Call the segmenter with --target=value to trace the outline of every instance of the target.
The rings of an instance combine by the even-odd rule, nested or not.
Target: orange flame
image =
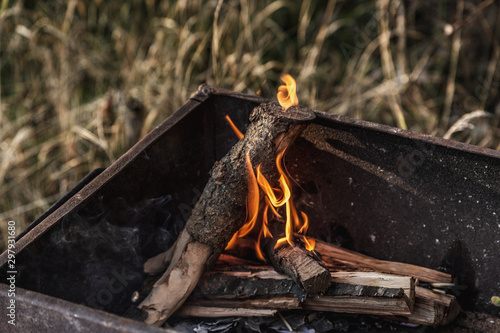
[[[263,237],[273,237],[268,227],[269,219],[268,215],[269,211],[278,219],[282,218],[277,209],[285,205],[286,226],[285,227],[285,237],[279,239],[276,243],[275,249],[287,243],[295,247],[294,233],[300,234],[301,238],[305,245],[305,248],[310,251],[314,250],[315,245],[314,241],[305,237],[309,224],[307,215],[303,212],[298,213],[292,201],[291,183],[285,171],[283,160],[285,150],[276,157],[276,166],[280,174],[279,183],[279,188],[273,188],[262,173],[260,164],[256,169],[256,177],[250,159],[249,154],[246,155],[246,166],[248,173],[247,219],[244,225],[233,236],[225,250],[234,249],[238,247],[240,238],[251,235],[257,238],[253,243],[256,257],[261,260],[265,260],[260,248],[260,242]],[[265,200],[262,210],[259,187],[263,191]]]
[[[276,160],[276,166],[280,176],[278,183],[280,188],[273,188],[261,171],[261,165],[256,166],[256,176],[248,152],[246,156],[246,167],[248,175],[247,213],[246,222],[233,236],[226,248],[226,250],[238,248],[241,244],[239,240],[245,236],[254,237],[252,242],[256,257],[261,260],[266,261],[260,248],[260,242],[262,238],[273,237],[268,226],[269,221],[268,216],[270,211],[277,219],[284,219],[277,210],[284,206],[285,216],[285,236],[277,240],[275,248],[277,248],[288,243],[291,246],[295,246],[295,233],[298,233],[307,250],[313,251],[315,246],[315,241],[311,239],[307,239],[305,235],[309,226],[309,221],[307,216],[303,211],[298,214],[292,200],[292,185],[285,169],[283,159],[286,149],[277,155]],[[295,80],[288,74],[281,78],[286,84],[279,87],[277,97],[280,104],[285,110],[294,105],[298,105],[298,99],[296,93],[296,85]],[[237,136],[241,139],[243,135],[236,127],[227,115],[226,119]],[[260,189],[264,194],[264,199],[261,203]]]
[[[235,134],[238,138],[238,139],[242,139],[244,136],[244,135],[234,124],[231,119],[227,114],[225,117],[226,120],[229,124]]]
[[[246,222],[233,236],[226,248],[226,250],[233,249],[238,247],[238,239],[255,232],[256,229],[258,232],[257,240],[254,245],[255,253],[258,259],[265,261],[265,260],[260,248],[260,240],[263,233],[266,235],[270,235],[267,224],[261,225],[263,221],[259,221],[258,216],[259,216],[260,196],[259,188],[257,182],[250,159],[249,153],[246,154],[246,166],[248,175],[247,177],[248,185],[247,208],[247,215]]]
[[[296,94],[296,82],[291,75],[287,74],[281,77],[281,80],[286,84],[279,86],[278,91],[277,98],[280,105],[286,110],[290,107],[299,104],[298,98]]]
[[[275,207],[279,207],[278,204],[285,204],[286,217],[285,236],[277,241],[275,248],[276,248],[286,243],[290,244],[291,246],[295,246],[294,237],[294,233],[296,232],[303,235],[307,232],[309,224],[307,215],[303,212],[301,212],[301,219],[298,214],[292,200],[291,190],[292,186],[284,167],[283,158],[286,149],[276,157],[276,164],[280,177],[279,182],[281,190],[284,194],[281,201],[271,201]],[[303,239],[305,244],[306,249],[310,251],[314,250],[314,244],[304,236]],[[263,189],[263,190],[269,198],[272,194]]]

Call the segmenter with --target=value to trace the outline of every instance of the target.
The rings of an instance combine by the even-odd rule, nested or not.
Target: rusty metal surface
[[[16,316],[13,326],[7,322],[12,319],[6,316],[6,312],[2,311],[0,323],[0,332],[7,332],[37,333],[42,332],[69,332],[94,333],[98,332],[115,333],[123,332],[134,333],[142,332],[147,333],[176,333],[176,331],[169,329],[162,329],[146,325],[144,323],[121,317],[55,298],[19,288],[16,288],[15,304],[16,308],[15,312]],[[0,283],[0,300],[1,304],[5,305],[9,304],[10,300],[7,296],[9,288]]]
[[[380,259],[405,262],[447,271],[456,276],[458,286],[453,289],[464,309],[484,311],[498,316],[498,309],[490,301],[491,297],[500,294],[500,267],[497,262],[500,251],[500,157],[499,152],[483,150],[478,155],[476,148],[450,143],[440,145],[427,140],[415,140],[423,136],[414,134],[394,136],[390,133],[358,126],[348,126],[327,116],[309,127],[287,154],[288,168],[300,188],[299,207],[309,215],[311,223],[310,234]]]
[[[495,260],[500,250],[500,152],[381,125],[316,111],[317,118],[287,154],[287,167],[299,186],[298,205],[311,216],[313,235],[382,259],[403,261],[433,268],[443,267],[459,277],[458,283],[469,286],[467,290],[457,290],[469,308],[497,315],[498,310],[489,303],[489,297],[500,294],[500,267]],[[111,202],[116,196],[129,205],[160,196],[171,195],[172,215],[178,224],[184,222],[204,187],[212,164],[226,153],[238,141],[223,117],[227,114],[244,133],[248,124],[248,115],[254,107],[267,100],[256,97],[202,85],[198,92],[181,108],[64,204],[36,225],[17,242],[17,260],[20,264],[18,286],[30,290],[30,297],[41,293],[83,304],[87,301],[65,292],[71,288],[62,284],[53,288],[51,280],[56,275],[72,278],[74,273],[63,266],[47,269],[41,261],[50,261],[53,255],[60,262],[73,262],[75,258],[55,250],[58,232],[64,231],[61,221],[68,220],[75,211],[91,208],[102,202]],[[0,256],[0,278],[5,281],[6,252]],[[54,300],[41,298],[42,303]]]

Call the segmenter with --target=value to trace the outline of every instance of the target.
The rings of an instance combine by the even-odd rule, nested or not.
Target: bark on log
[[[147,324],[161,326],[172,313],[179,308],[196,285],[198,273],[212,266],[233,235],[245,222],[247,192],[248,188],[246,160],[247,153],[253,166],[261,165],[262,172],[268,177],[278,179],[275,164],[276,155],[281,152],[298,137],[305,128],[315,117],[314,112],[306,108],[292,107],[286,111],[274,101],[256,107],[250,116],[250,124],[244,137],[220,161],[216,162],[211,172],[211,176],[182,233],[182,241],[177,241],[174,245],[172,260],[165,273],[154,286],[152,292],[138,307],[148,312]],[[204,262],[192,262],[187,257],[192,256],[195,251],[200,258],[205,258]],[[184,285],[182,293],[178,293],[176,289],[178,285]],[[176,273],[177,282],[173,280],[172,273]],[[190,262],[189,271],[186,270],[186,262]],[[191,276],[189,272],[194,273],[197,276]],[[196,264],[196,268],[191,267]]]

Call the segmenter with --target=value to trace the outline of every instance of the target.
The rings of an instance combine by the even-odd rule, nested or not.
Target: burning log
[[[150,294],[139,306],[149,314],[146,323],[159,326],[176,310],[180,307],[194,288],[204,270],[212,266],[226,246],[233,235],[241,228],[245,221],[248,183],[248,165],[260,165],[261,171],[267,175],[276,175],[275,162],[276,156],[284,151],[300,134],[315,116],[311,110],[299,107],[291,107],[285,113],[278,103],[267,103],[256,107],[250,116],[251,123],[245,135],[212,169],[210,178],[184,229],[173,247],[171,260],[165,273],[155,284]]]
[[[277,270],[289,276],[308,293],[314,294],[325,291],[330,284],[331,280],[329,271],[326,267],[316,255],[314,251],[310,251],[298,246],[291,247],[288,243],[276,248],[276,240],[273,238],[265,241],[263,246],[266,256]]]

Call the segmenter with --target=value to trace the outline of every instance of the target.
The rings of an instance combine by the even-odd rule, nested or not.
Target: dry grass
[[[240,91],[274,97],[280,74],[287,72],[297,78],[300,103],[318,109],[468,142],[496,149],[500,148],[499,122],[500,118],[500,5],[492,0],[481,1],[459,0],[446,2],[381,0],[375,2],[349,1],[313,1],[217,0],[201,1],[131,0],[116,2],[98,0],[38,1],[2,0],[0,17],[0,229],[5,229],[8,220],[15,220],[20,231],[70,189],[90,170],[110,164],[134,142],[183,104],[202,82]],[[132,98],[144,107],[131,107]]]

